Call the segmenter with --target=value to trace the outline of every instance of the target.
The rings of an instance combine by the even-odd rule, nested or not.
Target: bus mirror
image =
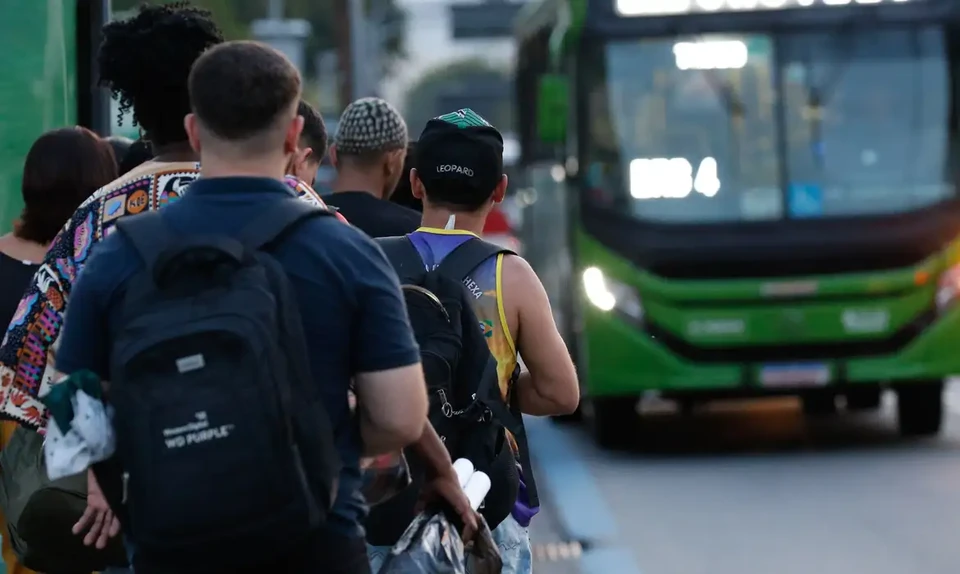
[[[559,74],[546,73],[539,79],[537,109],[537,134],[542,143],[553,145],[562,144],[565,140],[569,100],[569,85],[566,77]]]

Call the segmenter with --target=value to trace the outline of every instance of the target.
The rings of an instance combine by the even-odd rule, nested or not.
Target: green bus
[[[109,0],[3,0],[0,4],[0,91],[0,232],[7,233],[22,208],[20,181],[24,158],[34,140],[45,131],[69,125],[83,125],[103,135],[109,135],[111,120],[109,94],[96,86],[96,49],[99,43],[100,30],[109,12]]]
[[[598,442],[609,446],[622,439],[642,397],[657,396],[677,402],[683,411],[711,399],[797,395],[808,414],[878,409],[884,388],[896,391],[900,433],[914,436],[938,434],[943,419],[945,378],[960,372],[960,200],[955,189],[960,157],[960,67],[960,3],[948,0],[545,0],[528,5],[517,21],[516,97],[527,191],[523,238],[526,254],[543,279],[581,376],[586,416]]]

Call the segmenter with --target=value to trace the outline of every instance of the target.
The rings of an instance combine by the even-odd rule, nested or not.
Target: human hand
[[[94,545],[98,549],[103,549],[107,546],[109,539],[118,535],[120,531],[120,522],[114,515],[103,495],[92,470],[88,470],[88,483],[87,506],[83,514],[73,527],[72,532],[79,536],[85,532],[83,541],[86,546]]]
[[[451,465],[441,473],[427,480],[423,488],[420,501],[418,505],[418,511],[440,498],[450,505],[457,514],[463,523],[462,539],[467,543],[473,539],[479,527],[479,523],[476,512],[472,509],[469,500],[460,485],[456,473]]]

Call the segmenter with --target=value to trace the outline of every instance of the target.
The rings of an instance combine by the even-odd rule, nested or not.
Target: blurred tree
[[[469,107],[478,113],[503,132],[512,131],[512,101],[510,97],[482,97],[483,89],[501,87],[508,88],[509,78],[506,72],[481,59],[466,59],[442,65],[425,72],[417,82],[408,89],[405,96],[406,105],[404,112],[412,137],[416,137],[429,119],[454,110],[442,107],[454,101],[458,107]]]
[[[336,27],[333,15],[334,3],[330,0],[285,0],[285,16],[289,18],[302,18],[310,22],[313,30],[306,47],[307,61],[312,63],[317,52],[336,49]],[[227,39],[240,39],[249,37],[249,25],[254,20],[267,17],[269,0],[189,0],[193,4],[207,9],[212,12]],[[384,74],[388,74],[404,55],[403,33],[406,14],[395,0],[365,0],[368,13],[379,12],[383,19],[385,33],[384,46],[386,53]],[[128,10],[144,3],[157,3],[157,1],[131,0],[112,0],[114,11]],[[307,65],[305,72],[311,76],[316,72],[313,65]]]
[[[334,3],[330,0],[286,0],[286,17],[307,19],[311,24],[313,32],[308,42],[307,49],[311,61],[318,52],[337,49],[337,41],[336,20],[334,16]],[[367,14],[379,14],[384,28],[384,46],[385,54],[383,75],[389,74],[405,54],[403,36],[406,14],[395,0],[365,0]],[[259,0],[264,5],[266,0]],[[254,3],[258,0],[247,0]]]
[[[225,38],[229,40],[243,39],[249,37],[249,21],[266,13],[266,0],[191,0],[191,4],[211,11],[218,25],[224,34]],[[160,2],[152,2],[141,0],[112,0],[112,9],[114,13],[133,9],[142,4],[155,4]],[[240,18],[240,10],[251,4],[263,3],[263,10],[258,16],[248,19]]]

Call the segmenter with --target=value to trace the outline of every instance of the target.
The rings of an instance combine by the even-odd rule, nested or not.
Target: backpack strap
[[[115,224],[118,231],[123,234],[132,245],[144,262],[147,269],[153,270],[162,253],[170,247],[178,243],[177,238],[164,222],[161,215],[158,211],[150,211],[143,213],[118,219]]]
[[[540,503],[531,460],[529,443],[518,402],[518,394],[514,389],[511,393],[509,406],[501,399],[496,359],[491,355],[488,360],[481,379],[478,395],[486,400],[481,401],[489,410],[491,415],[513,435],[519,449],[519,459],[527,492],[528,503],[532,507],[538,507]],[[519,364],[514,370],[512,377],[514,383],[519,374]]]
[[[426,273],[425,265],[419,253],[408,236],[399,236],[374,239],[381,248],[399,276],[401,283],[419,283],[420,278]]]
[[[507,404],[501,399],[496,359],[491,355],[483,372],[477,396],[485,398],[483,402],[490,412],[513,436],[517,442],[521,466],[529,504],[533,507],[539,506],[539,497],[533,471],[529,445],[521,411],[517,402],[517,392],[511,392],[511,404]],[[491,257],[501,254],[517,255],[514,251],[485,241],[477,237],[472,237],[461,244],[445,257],[436,271],[460,282],[482,263]],[[516,367],[512,376],[514,384],[519,374],[519,366]]]
[[[491,257],[502,253],[516,255],[513,251],[485,241],[477,237],[472,237],[459,245],[443,259],[437,268],[437,272],[447,277],[461,281],[482,263]]]
[[[245,248],[252,250],[260,250],[278,240],[296,225],[310,218],[324,216],[334,216],[335,212],[308,203],[291,197],[277,201],[263,213],[257,216],[240,231],[238,238]]]

